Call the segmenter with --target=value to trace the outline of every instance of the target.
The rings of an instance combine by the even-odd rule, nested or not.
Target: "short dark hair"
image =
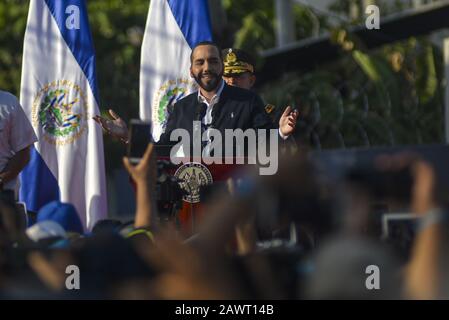
[[[216,48],[219,54],[221,61],[223,61],[223,58],[222,51],[219,45],[216,43],[212,41],[200,41],[193,47],[190,56],[190,61],[192,64],[193,60],[193,54],[195,50],[197,47],[206,45],[213,46]]]

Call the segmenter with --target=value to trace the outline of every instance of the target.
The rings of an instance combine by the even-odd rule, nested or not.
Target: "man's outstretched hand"
[[[110,119],[97,115],[93,117],[93,120],[100,124],[105,131],[112,136],[118,138],[124,142],[128,142],[128,129],[126,124],[113,110],[109,109],[109,113],[112,119]]]
[[[288,136],[293,133],[295,129],[298,115],[298,111],[296,110],[292,111],[292,107],[288,106],[283,113],[280,119],[279,124],[280,132],[281,132],[283,136]]]

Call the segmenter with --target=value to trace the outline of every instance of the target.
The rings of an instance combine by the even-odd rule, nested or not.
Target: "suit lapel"
[[[219,101],[213,108],[212,115],[212,123],[214,127],[217,127],[217,123],[218,123],[222,122],[224,105],[228,99],[229,91],[228,85],[225,82],[222,92],[220,96]]]

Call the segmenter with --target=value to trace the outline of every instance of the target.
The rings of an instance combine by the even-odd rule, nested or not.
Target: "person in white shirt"
[[[19,186],[17,178],[19,174],[28,163],[30,158],[30,146],[38,140],[31,124],[24,112],[17,98],[10,93],[4,91],[0,91],[0,192],[16,199]]]

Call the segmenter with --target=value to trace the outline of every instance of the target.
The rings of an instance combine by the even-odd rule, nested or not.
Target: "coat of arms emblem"
[[[33,126],[37,128],[47,142],[58,145],[64,145],[72,142],[81,136],[87,127],[87,105],[84,93],[81,91],[80,87],[67,80],[62,80],[46,84],[37,94],[33,104]]]
[[[192,162],[184,164],[175,171],[175,176],[180,182],[179,184],[181,188],[187,194],[183,196],[183,201],[191,203],[196,203],[200,201],[200,195],[201,187],[212,184],[213,180],[211,173],[207,167],[200,163]]]

